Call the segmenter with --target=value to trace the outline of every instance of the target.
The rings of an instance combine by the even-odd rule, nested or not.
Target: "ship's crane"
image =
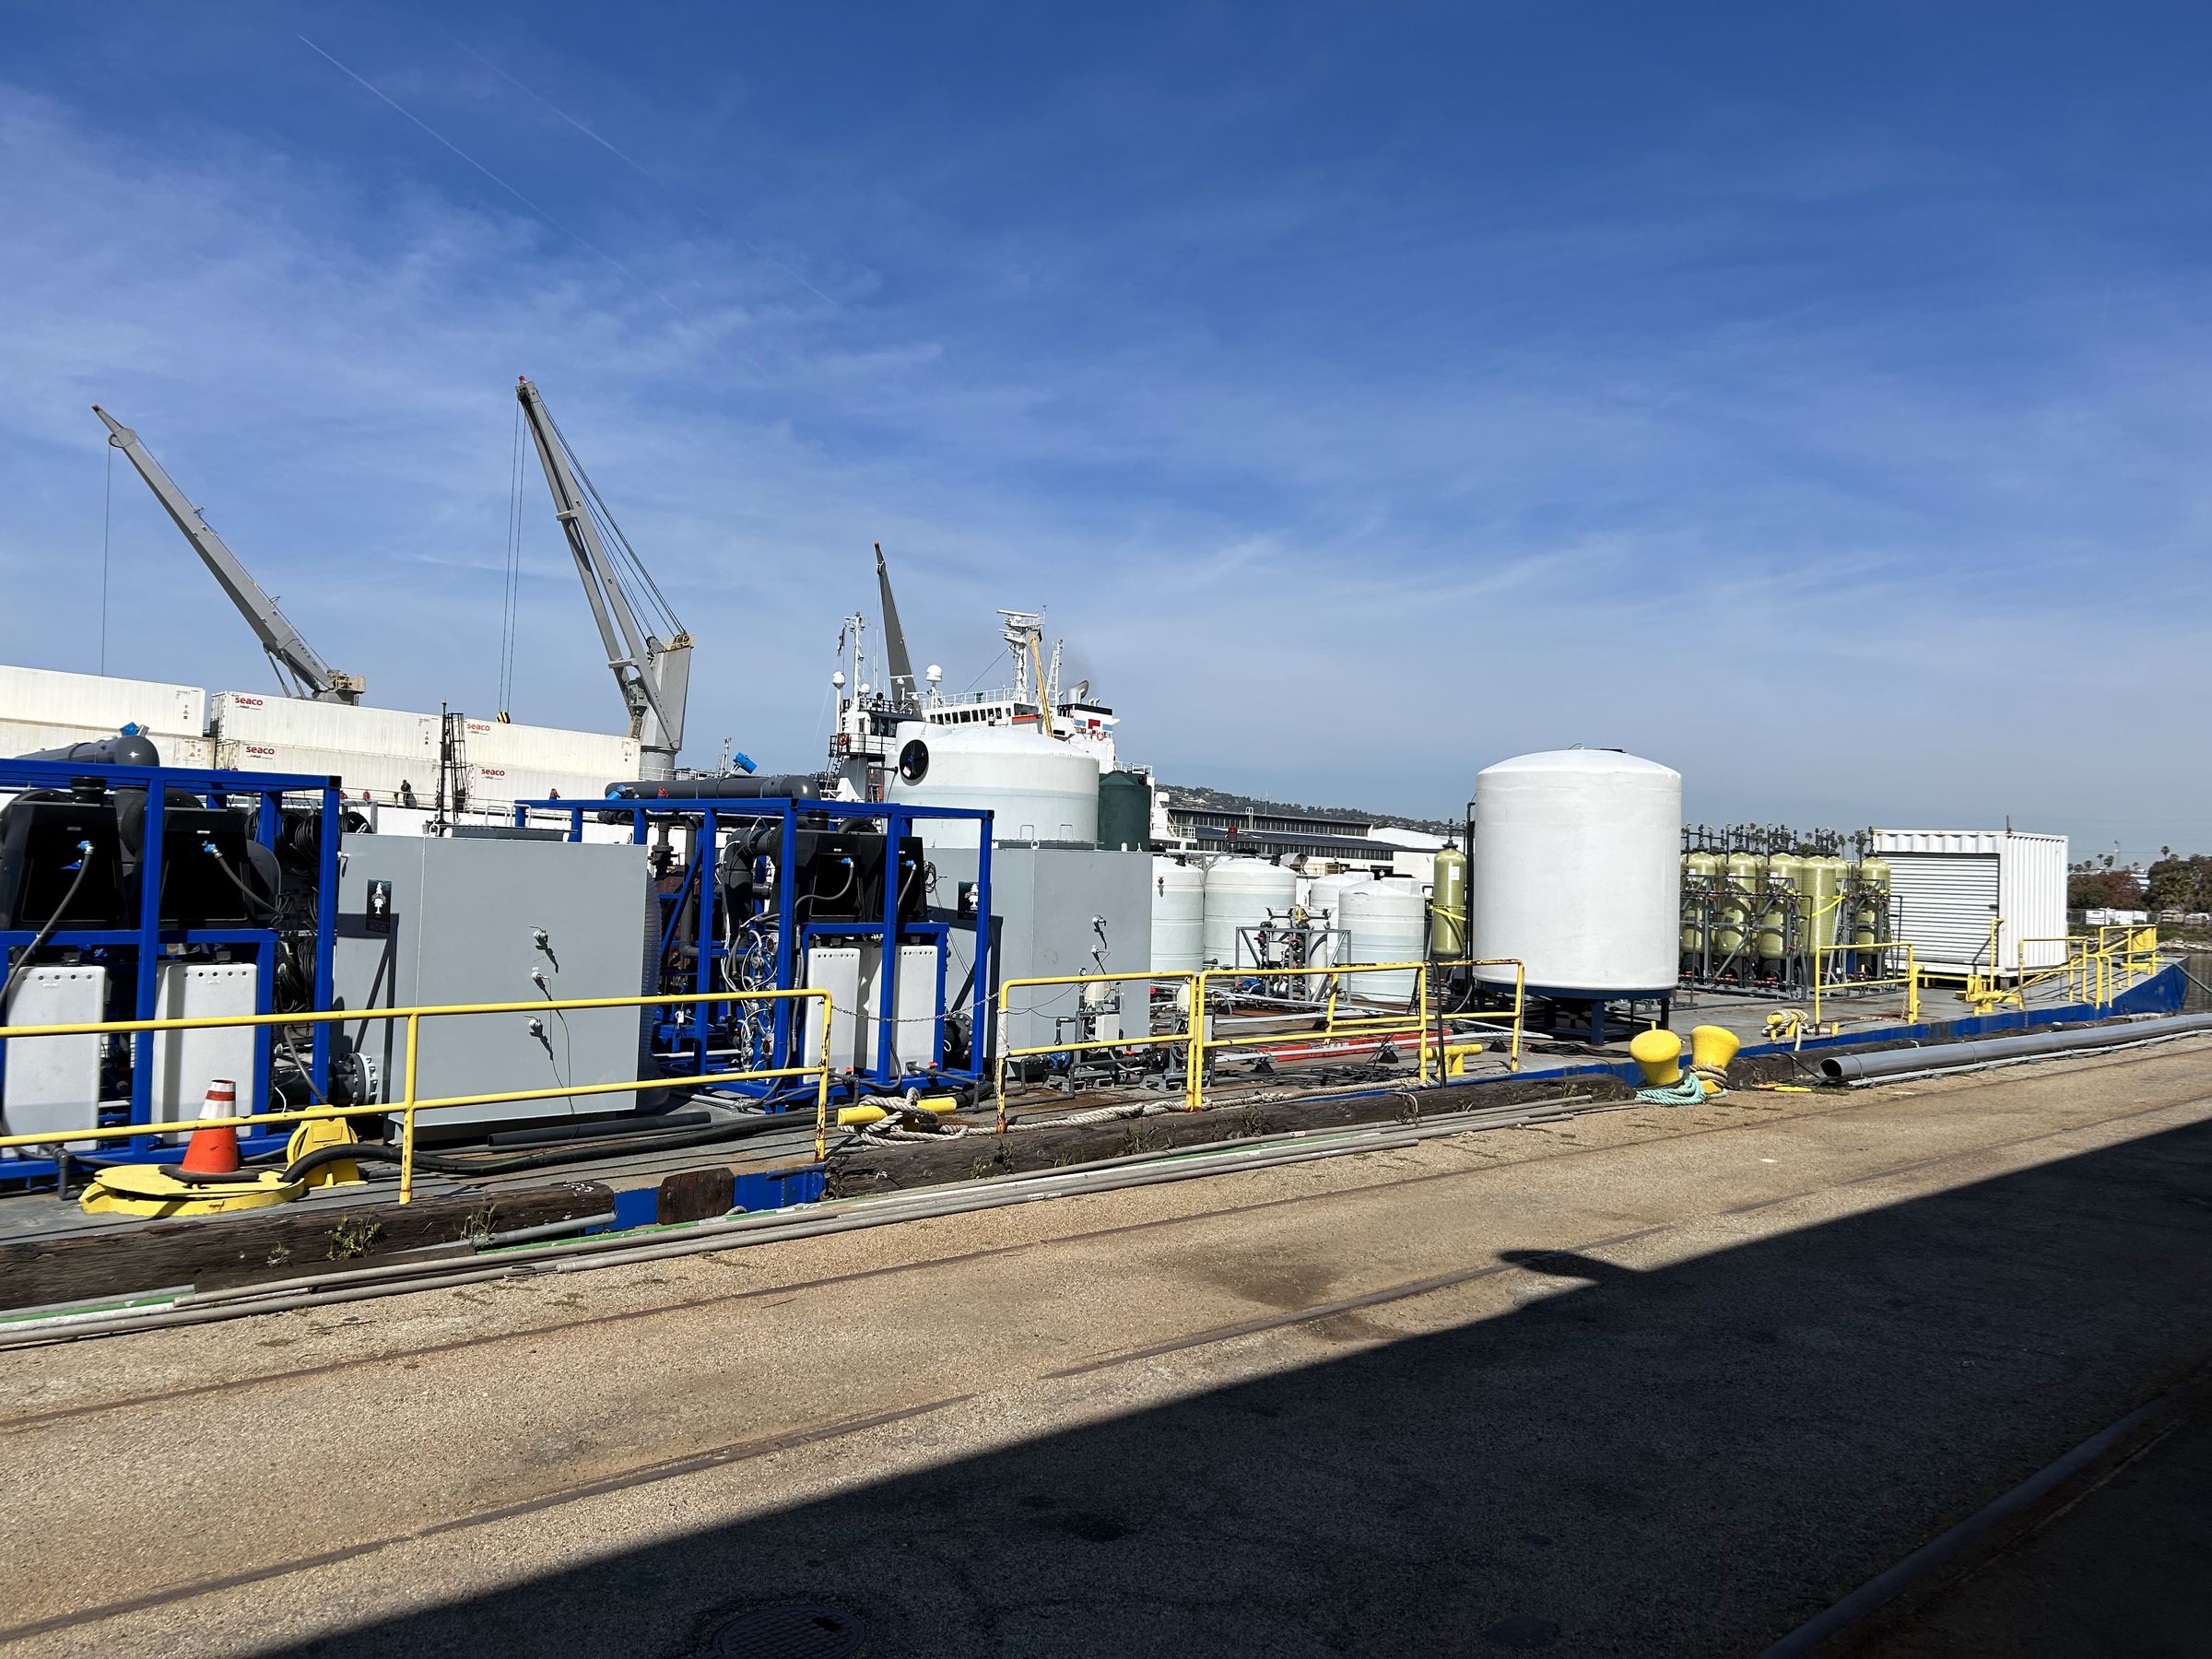
[[[518,381],[517,395],[541,462],[559,520],[628,712],[629,735],[641,743],[643,780],[671,779],[683,737],[691,640],[624,535],[555,422],[535,384],[525,376]],[[647,626],[640,623],[639,611],[647,612]]]
[[[874,543],[888,664],[888,695],[894,709],[910,710],[919,707],[918,688],[896,606],[883,551],[879,543]]]
[[[364,677],[333,669],[315,653],[277,606],[146,448],[134,429],[121,424],[98,405],[92,408],[109,429],[111,444],[124,452],[254,632],[272,664],[289,684],[291,696],[328,702],[356,703],[365,689]]]

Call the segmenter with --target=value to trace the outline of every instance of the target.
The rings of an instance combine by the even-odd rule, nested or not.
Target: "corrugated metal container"
[[[118,729],[117,724],[80,725],[34,723],[0,717],[0,756],[10,757],[114,736]],[[164,764],[182,767],[208,768],[215,766],[215,742],[204,736],[158,732],[148,732]]]
[[[434,793],[438,770],[434,755],[426,765],[414,759],[328,750],[301,745],[253,743],[226,739],[216,743],[216,765],[237,771],[286,773],[312,777],[338,776],[346,795],[358,801],[366,791],[372,799],[395,802],[401,798],[403,782],[411,783],[418,799],[427,806]]]
[[[597,779],[591,794],[600,795],[608,782],[636,781],[641,774],[641,747],[635,740],[617,735],[473,719],[466,720],[465,744],[469,763]]]
[[[317,701],[256,693],[218,691],[208,700],[214,735],[220,740],[262,746],[290,747],[330,753],[392,757],[434,767],[440,749],[438,715]]]
[[[2065,959],[2067,837],[2060,835],[1999,830],[1876,830],[1872,851],[1892,865],[1891,883],[1900,940],[1913,945],[1920,967],[1947,975],[1987,971],[2010,978],[2023,966],[2031,971],[2058,966]],[[1991,959],[1992,921],[1998,923],[1994,964]]]
[[[611,778],[594,773],[556,771],[523,766],[470,765],[473,799],[503,802],[545,799],[557,794],[563,800],[602,800]],[[472,762],[476,758],[473,745],[469,755]]]
[[[153,735],[203,735],[206,729],[207,696],[200,688],[0,665],[0,720],[90,730],[94,736],[112,735],[124,724],[136,724]]]

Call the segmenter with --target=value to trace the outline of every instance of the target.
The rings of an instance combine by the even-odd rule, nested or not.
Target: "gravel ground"
[[[346,1654],[734,1653],[722,1624],[766,1604],[819,1602],[866,1629],[865,1653],[1751,1653],[2212,1354],[2212,1047],[2194,1044],[1841,1096],[1748,1093],[1679,1112],[1648,1108],[1297,1167],[594,1273],[0,1355],[0,1510],[12,1519],[0,1635],[23,1653],[312,1652]]]

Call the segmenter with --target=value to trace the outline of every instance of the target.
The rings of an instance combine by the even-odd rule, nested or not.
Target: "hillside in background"
[[[1196,785],[1162,782],[1160,787],[1178,804],[1226,811],[1279,815],[1286,814],[1343,818],[1377,825],[1385,825],[1455,838],[1462,827],[1458,822],[1415,818],[1339,806],[1318,806],[1287,803]]]

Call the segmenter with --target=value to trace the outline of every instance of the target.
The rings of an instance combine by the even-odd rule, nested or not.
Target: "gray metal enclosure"
[[[350,835],[341,849],[334,1006],[355,1008],[637,996],[643,992],[648,903],[646,849],[638,846],[506,840]],[[642,1009],[629,1008],[444,1017],[422,1021],[416,1090],[418,1099],[634,1080],[644,1051]],[[627,1090],[455,1109],[421,1118],[418,1130],[428,1137],[468,1124],[567,1117],[630,1110],[637,1097]],[[342,1023],[342,1037],[374,1063],[378,1099],[393,1100],[403,1095],[404,1020]]]
[[[997,950],[996,982],[1023,977],[1144,971],[1149,969],[1152,888],[1149,853],[1106,851],[1086,846],[999,845],[993,848],[992,884]],[[1018,993],[1009,1011],[1007,1040],[1012,1047],[1032,1046],[1072,1033],[1080,988],[1069,986]],[[974,880],[976,854],[972,849],[935,847],[928,854],[935,874],[931,900],[933,912],[955,910],[962,884]],[[956,929],[949,936],[948,1000],[971,979],[975,935]],[[1124,987],[1124,1030],[1147,1030],[1143,986]],[[995,1030],[977,1032],[979,1052],[994,1053]],[[1065,1030],[1055,1029],[1057,1016],[1071,1020]]]

